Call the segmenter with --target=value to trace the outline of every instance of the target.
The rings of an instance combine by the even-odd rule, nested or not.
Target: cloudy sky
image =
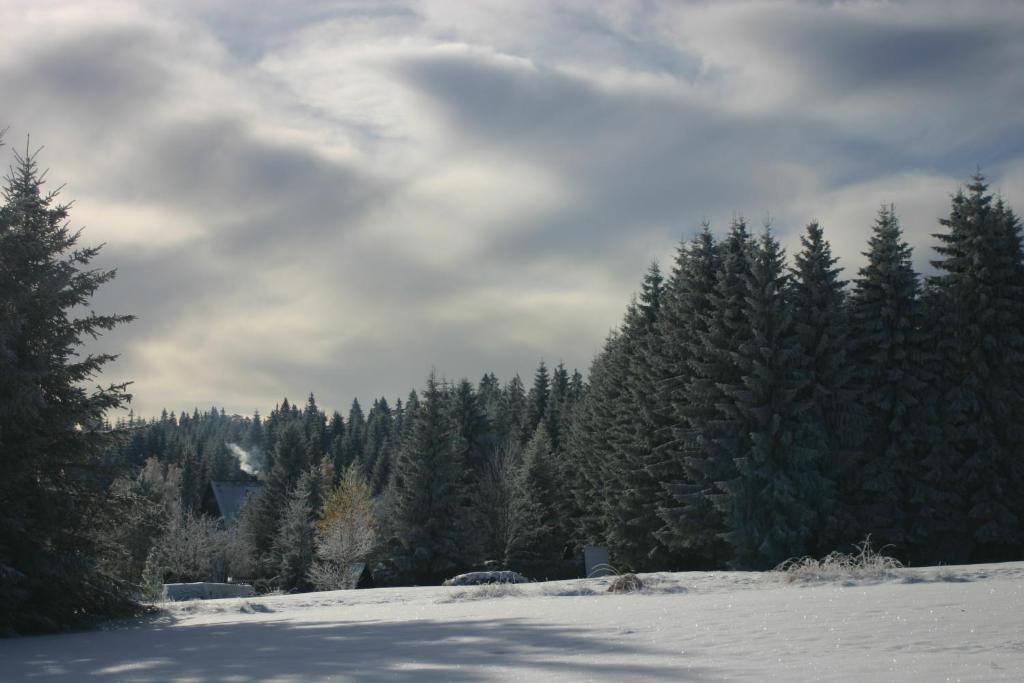
[[[877,208],[893,201],[923,269],[938,217],[948,210],[949,196],[979,165],[1019,213],[1024,207],[1024,4],[1018,2],[717,2],[482,0],[75,2],[4,0],[0,3],[0,124],[9,146],[45,145],[41,156],[89,243],[107,242],[101,264],[118,267],[119,277],[95,297],[98,310],[136,313],[139,319],[91,347],[122,354],[105,379],[133,379],[137,414],[215,404],[243,414],[315,392],[322,406],[345,409],[353,397],[402,396],[434,367],[448,377],[531,374],[540,358],[585,370],[653,258],[668,266],[674,248],[706,219],[721,231],[738,214],[758,224],[768,218],[788,246],[809,220],[819,219],[852,277]]]

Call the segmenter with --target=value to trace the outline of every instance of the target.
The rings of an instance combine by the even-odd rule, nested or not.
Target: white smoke
[[[253,475],[257,474],[260,468],[259,460],[256,455],[247,451],[235,443],[226,443],[227,447],[239,458],[241,469],[247,473]]]

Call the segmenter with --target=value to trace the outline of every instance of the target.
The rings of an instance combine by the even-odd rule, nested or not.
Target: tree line
[[[857,277],[845,282],[820,224],[808,224],[791,263],[768,227],[755,236],[739,218],[720,239],[707,227],[679,247],[668,278],[653,263],[620,324],[593,362],[587,383],[579,373],[539,366],[528,391],[517,376],[504,385],[490,372],[476,384],[428,379],[425,389],[392,406],[378,398],[365,418],[357,400],[345,418],[320,412],[312,395],[303,410],[285,401],[268,416],[244,420],[246,433],[232,437],[262,456],[266,487],[240,522],[266,578],[277,576],[283,547],[309,547],[302,566],[314,564],[317,544],[298,535],[287,542],[274,525],[297,491],[308,497],[303,535],[318,524],[317,501],[349,472],[365,485],[374,510],[375,545],[371,555],[384,582],[425,582],[489,564],[548,578],[574,574],[582,545],[605,545],[618,566],[629,569],[770,568],[789,558],[850,547],[865,537],[912,564],[1018,558],[1022,548],[1022,359],[1024,279],[1019,220],[979,177],[953,198],[949,217],[941,220],[932,276],[917,275],[893,206],[880,209]],[[145,431],[182,433],[218,417],[216,413],[157,422]],[[293,572],[289,588],[311,587],[306,574]],[[153,454],[136,435],[131,457]],[[306,467],[318,484],[299,486]]]
[[[391,405],[385,398],[376,399],[365,414],[357,398],[345,417],[336,411],[328,417],[311,394],[303,408],[285,399],[265,417],[226,416],[222,410],[164,413],[158,419],[137,421],[133,416],[115,426],[131,435],[105,455],[108,461],[125,472],[112,486],[124,507],[113,545],[127,547],[129,538],[141,541],[123,559],[118,575],[125,582],[143,586],[205,579],[220,566],[222,576],[242,577],[285,590],[346,587],[353,581],[343,570],[355,561],[370,562],[377,584],[437,582],[459,571],[487,564],[516,567],[535,576],[570,576],[576,573],[556,486],[570,474],[559,470],[561,446],[573,409],[585,391],[582,375],[559,365],[552,370],[541,360],[528,389],[518,375],[503,384],[490,372],[475,385],[467,380],[448,382],[431,375],[424,388]],[[210,481],[259,482],[226,533],[215,537],[204,517],[210,510]],[[181,536],[208,537],[198,554]],[[341,552],[340,547],[360,547],[360,553]],[[193,561],[181,562],[182,551]]]

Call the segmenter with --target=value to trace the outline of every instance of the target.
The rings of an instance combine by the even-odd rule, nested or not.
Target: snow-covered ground
[[[1024,562],[899,571],[880,581],[847,581],[813,584],[788,583],[771,574],[718,572],[641,575],[648,587],[640,594],[607,594],[607,579],[508,586],[397,588],[168,604],[165,617],[108,630],[0,641],[0,679],[7,681],[242,681],[611,680],[634,681],[776,680],[867,681],[1024,681]]]

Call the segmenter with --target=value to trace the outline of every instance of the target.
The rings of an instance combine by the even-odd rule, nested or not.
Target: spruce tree
[[[344,420],[339,412],[334,411],[328,425],[327,432],[328,445],[327,454],[332,464],[333,475],[335,484],[339,482],[347,466],[344,447],[344,439],[346,428]]]
[[[812,221],[801,238],[801,249],[795,256],[790,289],[793,319],[802,358],[808,412],[803,418],[804,439],[821,453],[821,473],[836,486],[842,473],[851,465],[854,449],[864,424],[857,411],[853,386],[853,372],[848,354],[849,348],[845,284],[839,277],[840,269],[819,224]],[[822,535],[815,539],[811,549],[816,555],[822,555],[835,548],[838,541],[855,542],[858,538],[847,538],[849,526],[841,517],[837,503],[833,500],[822,508],[823,519],[818,523]]]
[[[500,407],[500,416],[496,423],[496,435],[499,443],[510,442],[515,444],[517,448],[524,441],[529,438],[526,425],[527,400],[525,386],[517,373],[508,382],[503,389]]]
[[[1020,542],[1020,522],[1017,518],[1019,491],[1016,476],[1023,443],[1019,418],[1024,412],[1020,379],[1024,344],[1022,332],[1024,289],[1021,279],[1022,257],[1020,230],[1002,204],[994,204],[983,177],[977,174],[965,192],[958,192],[953,199],[950,217],[939,221],[947,230],[934,236],[942,242],[935,248],[941,258],[931,262],[940,273],[932,281],[943,333],[938,337],[941,363],[941,412],[942,438],[951,450],[956,482],[942,482],[935,476],[925,473],[936,489],[948,488],[957,492],[962,507],[944,512],[936,510],[937,515],[958,515],[966,524],[954,524],[953,518],[934,526],[933,535],[941,534],[949,545],[950,561],[974,556],[980,559],[1000,559],[1011,554]]]
[[[558,500],[560,493],[557,478],[554,448],[545,426],[542,422],[523,452],[523,461],[516,484],[520,490],[517,498],[519,505],[514,511],[513,533],[507,560],[508,566],[534,578],[543,578],[555,576],[559,569],[564,538],[561,538]]]
[[[868,243],[867,262],[855,280],[850,309],[851,358],[856,371],[854,386],[865,420],[864,439],[852,464],[841,471],[840,500],[850,532],[858,539],[869,534],[880,546],[892,546],[891,552],[907,554],[912,516],[912,502],[915,497],[917,464],[924,447],[928,418],[921,398],[927,394],[926,353],[923,336],[919,281],[912,264],[912,250],[904,240],[893,206],[881,208]]]
[[[625,342],[621,334],[614,333],[608,337],[602,350],[592,362],[588,388],[583,398],[574,410],[564,454],[564,468],[567,493],[572,496],[574,517],[568,520],[572,533],[572,543],[577,546],[592,544],[605,545],[613,501],[618,494],[617,478],[613,476],[613,468],[618,447],[617,440],[626,430],[618,423],[624,418],[624,412],[615,408],[622,399],[627,369]]]
[[[344,471],[351,463],[361,460],[364,452],[366,433],[366,419],[358,399],[353,399],[349,413],[342,448],[342,460],[334,465]]]
[[[473,386],[468,380],[464,379],[453,387],[450,398],[450,409],[454,418],[458,435],[464,451],[460,456],[460,459],[471,472],[479,472],[493,447],[494,435],[485,411]]]
[[[306,406],[303,411],[303,420],[307,439],[311,446],[315,447],[315,451],[318,455],[316,460],[319,461],[328,444],[327,439],[326,420],[325,416],[319,409],[316,403],[314,394],[310,393]]]
[[[732,353],[739,380],[722,386],[725,397],[721,416],[731,427],[715,444],[735,463],[735,476],[717,484],[723,493],[712,497],[712,502],[725,515],[728,530],[725,536],[734,549],[736,567],[767,569],[788,558],[806,555],[816,538],[822,514],[832,495],[830,483],[821,473],[821,453],[816,435],[808,435],[803,420],[809,410],[807,381],[800,369],[804,366],[790,302],[785,299],[788,283],[782,249],[767,229],[758,243],[745,284],[744,311],[750,335]]]
[[[277,573],[278,586],[287,591],[305,590],[310,587],[308,575],[314,560],[314,522],[317,515],[318,499],[321,495],[316,470],[308,470],[301,475],[288,495],[282,511],[280,523],[273,541],[272,554]]]
[[[551,390],[549,373],[545,362],[541,360],[535,373],[533,385],[527,394],[526,405],[526,412],[523,438],[527,439],[531,438],[547,411]]]
[[[254,504],[254,509],[251,516],[252,522],[247,529],[250,544],[259,558],[265,558],[271,550],[274,538],[278,530],[278,521],[289,499],[289,495],[302,474],[308,467],[308,446],[301,426],[293,422],[284,429],[274,450],[273,466]]]
[[[732,551],[725,537],[731,529],[729,518],[715,502],[720,493],[720,483],[736,477],[735,458],[741,433],[734,417],[725,410],[730,400],[726,388],[742,383],[742,373],[736,351],[752,337],[747,300],[754,248],[744,220],[736,219],[725,240],[711,252],[707,237],[701,237],[700,248],[692,266],[694,275],[693,310],[699,312],[690,331],[682,340],[689,370],[673,402],[674,421],[672,430],[685,474],[684,478],[670,490],[679,506],[663,516],[670,525],[662,534],[671,534],[671,540],[693,565],[720,566],[728,560]],[[707,268],[716,268],[713,287],[705,294]]]
[[[406,416],[406,436],[399,451],[393,474],[391,497],[391,523],[400,554],[393,559],[409,579],[420,581],[435,581],[454,571],[464,567],[465,511],[460,485],[463,478],[462,446],[443,390],[433,372],[428,378],[426,388],[414,412]],[[410,396],[409,408],[414,403]]]
[[[123,612],[132,606],[97,566],[94,530],[102,501],[101,458],[112,437],[103,427],[105,411],[123,406],[130,398],[123,385],[89,388],[113,354],[80,354],[83,337],[94,337],[130,320],[132,316],[95,314],[86,308],[97,289],[114,278],[114,271],[88,268],[100,248],[78,246],[80,233],[68,228],[68,207],[57,203],[56,193],[45,192],[35,154],[16,155],[14,167],[5,180],[0,216],[0,378],[0,501],[0,633],[33,631],[80,626],[97,617]]]
[[[700,335],[707,332],[706,324],[711,308],[711,297],[720,268],[719,251],[707,223],[702,230],[690,243],[682,243],[678,249],[672,274],[667,285],[657,326],[659,343],[654,356],[653,367],[657,381],[655,391],[657,412],[661,426],[661,441],[648,457],[645,466],[650,477],[660,485],[654,494],[654,504],[662,524],[656,533],[660,541],[687,566],[703,566],[713,554],[709,549],[722,545],[722,541],[714,535],[715,531],[704,526],[703,517],[712,510],[709,502],[697,498],[703,489],[702,476],[691,476],[686,467],[686,460],[693,451],[693,430],[682,411],[691,401],[687,388],[694,377],[693,358]]]
[[[367,479],[371,478],[379,460],[382,456],[387,457],[385,452],[391,438],[392,424],[391,408],[383,397],[374,401],[367,416],[366,423],[363,456],[360,462],[363,477]]]
[[[644,279],[639,298],[628,310],[622,332],[626,358],[624,388],[615,407],[619,414],[618,423],[621,430],[615,437],[616,450],[609,470],[616,481],[616,495],[610,500],[607,539],[614,561],[634,570],[649,569],[666,560],[666,551],[655,534],[663,524],[656,509],[660,483],[652,477],[648,465],[653,453],[665,437],[663,415],[658,409],[656,394],[658,384],[656,356],[660,343],[658,323],[663,299],[663,279],[657,264],[652,264]]]

